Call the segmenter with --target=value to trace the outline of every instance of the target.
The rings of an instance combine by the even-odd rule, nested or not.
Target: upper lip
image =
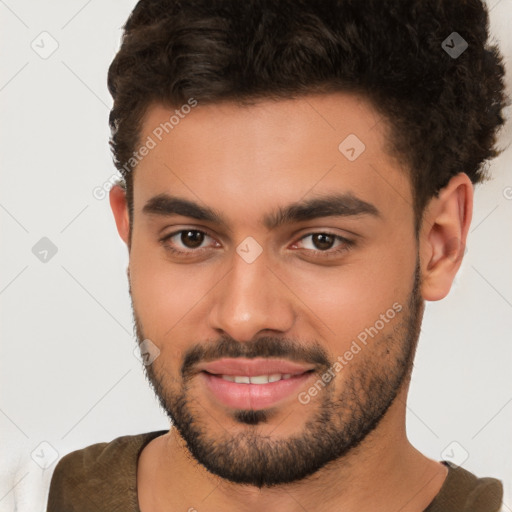
[[[297,375],[308,371],[314,369],[314,366],[301,364],[287,360],[282,359],[260,358],[253,359],[239,358],[224,358],[210,362],[198,365],[198,370],[214,374],[238,376],[253,376],[277,374],[286,374]]]

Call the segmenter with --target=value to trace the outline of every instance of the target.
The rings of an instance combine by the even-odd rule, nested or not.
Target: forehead
[[[253,213],[260,218],[263,205],[279,205],[298,202],[302,198],[334,192],[349,193],[378,206],[379,210],[409,209],[412,216],[412,197],[408,174],[393,157],[385,151],[387,123],[370,104],[357,95],[337,93],[305,96],[294,99],[262,101],[256,104],[243,106],[230,102],[171,108],[155,105],[148,109],[141,131],[139,153],[142,146],[151,147],[139,161],[134,174],[134,210],[140,210],[151,197],[165,192],[208,204],[217,210],[230,209]]]

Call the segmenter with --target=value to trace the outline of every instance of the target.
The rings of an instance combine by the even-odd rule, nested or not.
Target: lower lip
[[[221,377],[205,372],[199,374],[209,390],[219,402],[226,406],[237,409],[251,410],[258,410],[274,406],[284,399],[298,392],[308,379],[312,377],[312,372],[308,372],[297,376],[293,376],[287,379],[265,384],[253,384],[237,383],[225,380]]]

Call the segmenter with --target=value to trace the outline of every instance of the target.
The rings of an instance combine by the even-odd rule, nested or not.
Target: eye
[[[164,248],[172,253],[185,256],[195,254],[207,248],[201,246],[206,239],[214,239],[203,231],[194,229],[186,229],[184,230],[176,231],[160,239],[160,243],[164,246]]]
[[[306,245],[305,250],[315,257],[327,257],[336,256],[348,250],[354,246],[355,242],[336,234],[325,232],[318,232],[316,233],[311,233],[304,236],[297,242],[293,245],[296,246],[299,244]],[[304,244],[303,240],[311,239],[309,243]],[[334,244],[338,242],[337,246]]]

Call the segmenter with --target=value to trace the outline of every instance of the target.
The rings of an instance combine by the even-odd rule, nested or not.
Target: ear
[[[473,202],[473,185],[469,177],[464,173],[460,173],[451,179],[447,185],[440,191],[438,197],[432,198],[426,207],[420,232],[420,261],[422,277],[421,294],[425,300],[434,301],[442,299],[448,294],[465,252],[466,240],[472,216]]]
[[[124,188],[117,184],[110,189],[109,199],[111,207],[115,220],[118,232],[122,240],[129,246],[130,225],[128,208],[126,198],[126,193]]]

